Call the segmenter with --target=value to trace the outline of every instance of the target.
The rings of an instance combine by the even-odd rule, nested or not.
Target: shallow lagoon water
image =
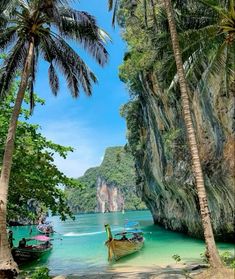
[[[52,275],[65,274],[63,275],[100,272],[112,269],[118,267],[151,267],[169,264],[173,264],[172,254],[179,254],[183,262],[196,262],[201,261],[200,254],[204,252],[204,241],[192,238],[180,233],[177,233],[166,230],[159,226],[153,225],[152,217],[149,211],[132,211],[122,214],[121,212],[111,213],[104,213],[84,214],[76,215],[75,221],[69,220],[63,222],[57,217],[48,218],[53,222],[54,228],[59,234],[54,234],[53,249],[51,253],[38,261],[21,267],[23,269],[28,270],[41,265],[46,265],[50,270]],[[103,224],[110,223],[113,233],[117,232],[123,229],[123,225],[126,219],[133,221],[139,221],[145,237],[145,244],[142,250],[134,254],[120,260],[116,263],[110,264],[107,261],[107,249],[104,243],[106,239],[106,235]],[[15,227],[11,228],[14,232],[15,246],[22,237],[29,237],[30,225],[23,227]],[[235,245],[227,243],[218,243],[218,247],[221,253],[228,250],[234,252]],[[34,236],[37,234],[36,226],[32,226]]]

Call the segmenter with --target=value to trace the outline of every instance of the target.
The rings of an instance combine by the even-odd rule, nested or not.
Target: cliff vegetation
[[[155,222],[169,229],[183,232],[201,238],[203,234],[195,185],[191,167],[191,159],[187,145],[185,128],[183,120],[178,80],[165,13],[155,1],[137,1],[131,10],[127,1],[121,0],[118,17],[119,23],[123,28],[123,37],[128,45],[128,50],[125,55],[123,63],[120,67],[120,77],[127,85],[130,92],[131,100],[121,108],[121,114],[126,118],[128,130],[127,132],[129,147],[134,157],[137,174],[137,185],[138,193],[152,213]],[[226,35],[218,32],[219,20],[217,11],[228,5],[222,1],[214,1],[216,5],[222,5],[217,10],[212,7],[206,7],[201,3],[189,1],[174,1],[174,8],[183,60],[190,91],[190,100],[192,107],[192,115],[198,143],[201,162],[204,173],[210,211],[216,238],[226,240],[232,240],[234,231],[234,111],[235,43],[230,34]]]
[[[133,158],[131,154],[122,147],[110,147],[106,149],[103,161],[99,167],[92,168],[88,169],[82,177],[78,178],[79,183],[81,183],[83,187],[81,188],[65,189],[68,196],[69,205],[73,212],[77,212],[114,211],[127,210],[146,209],[144,203],[140,201],[136,194],[136,178]]]

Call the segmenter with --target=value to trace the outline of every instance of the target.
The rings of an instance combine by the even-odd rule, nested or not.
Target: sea
[[[205,245],[203,240],[192,238],[184,234],[167,230],[160,226],[154,225],[150,211],[130,211],[124,213],[120,212],[104,213],[82,214],[76,215],[74,220],[61,221],[59,216],[49,217],[47,221],[52,221],[56,233],[52,236],[53,248],[49,254],[36,261],[19,267],[21,270],[30,271],[40,266],[45,266],[49,268],[51,275],[77,275],[109,271],[115,268],[135,268],[137,267],[152,268],[165,265],[170,265],[176,263],[172,255],[179,255],[182,262],[186,263],[202,262],[202,255],[205,250]],[[138,221],[144,233],[145,243],[143,249],[136,253],[125,257],[116,262],[110,263],[107,260],[107,250],[105,243],[107,238],[104,226],[106,224],[110,224],[113,234],[123,230],[126,221]],[[30,237],[30,231],[32,231],[31,236],[38,234],[36,226],[21,226],[9,228],[13,231],[14,239],[14,244],[17,246],[20,239],[24,237],[26,238]],[[230,251],[234,253],[235,245],[228,243],[216,243],[220,253]]]

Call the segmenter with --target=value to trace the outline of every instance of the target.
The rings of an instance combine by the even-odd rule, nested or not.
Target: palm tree
[[[174,54],[174,58],[177,70],[177,79],[179,83],[180,87],[181,94],[182,106],[184,118],[190,150],[192,158],[193,168],[196,184],[200,208],[202,222],[207,251],[206,255],[208,258],[209,262],[212,267],[221,267],[222,263],[216,248],[211,222],[206,193],[204,184],[204,180],[200,161],[197,143],[190,110],[189,95],[189,87],[185,77],[185,73],[182,60],[182,56],[179,44],[179,42],[172,6],[170,0],[159,0],[159,4],[164,7],[166,12],[171,38],[172,45]],[[120,4],[120,0],[117,0],[114,2],[111,0],[109,2],[109,10],[114,9],[113,18],[112,22],[115,23],[115,17],[117,13],[118,8]],[[230,34],[229,38],[230,43],[233,36]],[[234,30],[229,26],[230,33]],[[231,24],[231,21],[228,20],[225,22]],[[190,52],[187,46],[187,52],[190,53]],[[216,31],[218,28],[216,25]],[[214,34],[210,35],[213,36]]]
[[[205,189],[204,180],[201,166],[196,138],[191,115],[190,108],[188,88],[189,88],[185,77],[185,73],[183,65],[180,47],[174,17],[171,1],[169,0],[164,0],[164,5],[166,12],[170,31],[173,50],[177,69],[177,73],[180,87],[183,115],[187,133],[188,141],[192,158],[193,168],[196,184],[200,208],[200,210],[205,239],[207,251],[207,256],[211,267],[221,267],[222,263],[220,258],[216,247],[213,233],[208,205],[207,197]]]
[[[178,27],[178,37],[181,48],[182,59],[185,66],[185,72],[189,83],[194,89],[196,85],[201,85],[206,89],[210,85],[210,81],[213,76],[221,79],[221,87],[227,95],[235,79],[235,61],[234,57],[235,47],[235,15],[234,0],[217,2],[219,0],[202,0],[193,7],[190,0],[187,0],[184,8],[176,6],[173,7],[176,9],[175,16],[176,24]],[[159,37],[155,43],[158,51],[162,52],[167,49],[168,51],[168,58],[163,62],[161,74],[162,78],[167,76],[167,83],[173,80],[178,82],[178,78],[174,78],[176,70],[176,66],[173,52],[171,53],[169,46],[169,36],[166,31],[164,36]],[[176,85],[172,81],[171,85]]]
[[[56,69],[58,68],[66,78],[67,84],[73,97],[78,97],[80,92],[81,87],[89,97],[92,92],[92,84],[97,81],[96,77],[80,57],[65,40],[72,40],[79,43],[84,49],[88,51],[97,62],[102,66],[107,62],[108,55],[104,45],[107,36],[103,30],[99,29],[94,18],[86,12],[74,10],[67,5],[67,0],[30,0],[26,1],[18,0],[14,0],[16,4],[13,13],[2,9],[2,14],[4,14],[4,28],[1,29],[0,40],[0,51],[7,51],[7,56],[0,71],[0,97],[2,102],[13,81],[17,72],[22,72],[21,76],[19,88],[10,122],[6,141],[0,181],[0,278],[12,278],[17,272],[17,266],[12,258],[8,243],[6,225],[6,215],[9,179],[11,170],[14,147],[14,141],[18,118],[26,90],[29,91],[31,103],[31,111],[34,107],[33,94],[33,89],[39,56],[49,63],[48,76],[49,74],[49,83],[53,94],[57,95],[59,88],[59,80]]]

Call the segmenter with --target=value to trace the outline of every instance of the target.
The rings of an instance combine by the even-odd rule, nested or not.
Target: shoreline
[[[97,272],[85,273],[83,272],[75,274],[55,276],[53,279],[78,279],[76,278],[83,279],[97,279],[101,278],[103,279],[120,278],[124,279],[125,278],[141,278],[145,279],[150,278],[180,279],[187,278],[193,278],[192,276],[198,275],[207,269],[209,265],[199,264],[191,264],[187,265],[182,263],[176,263],[178,264],[164,265],[158,265],[150,267],[139,267],[127,266],[111,268],[105,271]],[[189,275],[192,277],[185,277]]]
[[[65,276],[58,276],[52,278],[54,279],[108,279],[123,279],[127,278],[140,279],[185,279],[225,279],[234,279],[235,275],[235,270],[224,267],[219,269],[212,269],[208,268],[208,265],[194,264],[189,265],[179,264],[175,264],[173,265],[161,266],[157,266],[150,268],[142,267],[136,268],[130,267],[120,268],[116,268],[112,270],[104,272],[87,274],[87,273],[76,274]]]

